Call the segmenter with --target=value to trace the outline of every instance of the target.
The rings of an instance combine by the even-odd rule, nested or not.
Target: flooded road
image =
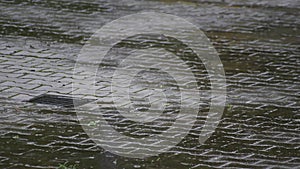
[[[155,0],[147,1],[127,0],[115,1],[101,0],[77,1],[65,0],[61,1],[1,0],[0,5],[0,150],[0,168],[58,168],[62,163],[66,166],[75,165],[76,168],[119,169],[143,168],[147,169],[220,168],[300,168],[300,162],[300,44],[300,26],[299,15],[300,3],[296,0],[279,1],[239,0],[203,0],[197,1]],[[213,135],[201,146],[198,141],[199,126],[203,121],[203,117],[199,116],[198,121],[188,135],[177,146],[162,154],[144,159],[132,159],[114,155],[95,145],[82,128],[73,109],[50,105],[23,102],[41,94],[49,93],[69,96],[72,92],[72,77],[75,61],[85,41],[98,29],[105,24],[126,15],[142,11],[150,11],[168,13],[184,18],[203,30],[218,52],[224,66],[227,82],[227,104],[222,119]],[[126,122],[118,124],[121,131],[131,128]],[[105,85],[99,94],[103,96],[106,90]],[[105,99],[101,106],[112,104]],[[207,106],[199,111],[207,113]],[[99,79],[106,78],[100,74]],[[199,69],[198,74],[204,73]]]

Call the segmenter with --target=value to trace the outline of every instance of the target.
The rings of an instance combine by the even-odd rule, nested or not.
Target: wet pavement
[[[299,27],[300,3],[295,0],[278,1],[236,0],[178,1],[174,0],[140,1],[129,0],[117,1],[69,1],[17,1],[2,0],[0,4],[0,122],[0,168],[57,168],[62,163],[78,164],[78,168],[120,169],[141,168],[151,169],[158,168],[166,169],[199,168],[300,168],[300,116],[299,112],[300,104],[300,40]],[[218,52],[223,63],[227,81],[227,105],[219,126],[210,138],[201,146],[198,141],[199,126],[195,125],[186,138],[179,144],[165,153],[144,159],[131,159],[114,155],[95,145],[83,130],[77,119],[74,109],[23,102],[45,93],[69,96],[72,92],[72,74],[76,58],[85,41],[99,28],[106,23],[125,15],[132,14],[141,11],[164,12],[182,17],[193,23],[205,32]],[[129,124],[118,124],[122,130],[126,130]],[[99,94],[105,94],[105,85]],[[199,125],[204,119],[200,116],[198,121]],[[100,74],[99,78],[106,78]],[[111,103],[107,101],[103,105]],[[205,108],[200,112],[206,112]]]

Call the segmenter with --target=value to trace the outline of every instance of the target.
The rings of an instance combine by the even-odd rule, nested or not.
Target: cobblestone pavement
[[[139,1],[131,0],[111,1],[103,0],[77,1],[65,0],[61,1],[1,0],[0,5],[0,113],[0,168],[57,168],[61,163],[78,164],[79,168],[98,168],[102,169],[117,168],[175,169],[190,168],[300,168],[300,122],[299,118],[300,98],[300,40],[299,27],[300,4],[297,0],[273,1],[243,0],[210,0],[188,1],[165,0]],[[205,118],[199,115],[198,122],[182,142],[167,152],[147,159],[130,159],[113,155],[96,146],[82,129],[73,110],[61,107],[23,102],[37,96],[47,93],[69,96],[72,92],[72,74],[76,58],[82,46],[92,33],[106,23],[125,15],[142,11],[152,11],[169,13],[185,18],[195,24],[206,33],[219,53],[226,72],[228,95],[227,107],[216,131],[202,146],[198,144],[199,125]],[[126,124],[120,123],[120,130],[131,128]],[[106,76],[97,75],[100,79]],[[107,101],[100,104],[111,104]],[[80,88],[75,90],[89,90]],[[106,90],[104,85],[102,92]]]

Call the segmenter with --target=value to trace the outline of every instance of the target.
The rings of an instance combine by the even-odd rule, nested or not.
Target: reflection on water
[[[149,169],[160,168],[164,169],[171,168],[177,169],[188,168],[222,168],[226,167],[247,168],[285,168],[294,168],[300,165],[299,151],[300,147],[299,124],[300,93],[299,68],[300,64],[299,31],[299,4],[296,0],[280,1],[237,1],[229,0],[219,1],[215,0],[199,1],[175,1],[171,0],[161,1],[92,1],[84,2],[64,0],[66,1],[0,1],[0,28],[0,71],[1,75],[0,94],[1,101],[0,126],[0,168],[56,168],[67,161],[70,164],[78,164],[80,168],[112,169],[117,168],[145,168]],[[57,91],[65,94],[70,84],[70,77],[75,58],[83,43],[97,28],[110,21],[124,15],[137,12],[144,10],[149,10],[174,14],[188,19],[205,31],[220,55],[227,76],[228,92],[228,105],[219,126],[211,138],[202,145],[198,143],[198,132],[205,117],[199,116],[197,124],[183,141],[169,151],[158,156],[145,159],[132,159],[121,157],[111,154],[96,146],[83,131],[72,110],[52,107],[40,106],[15,101],[16,93],[29,96],[46,91]]]

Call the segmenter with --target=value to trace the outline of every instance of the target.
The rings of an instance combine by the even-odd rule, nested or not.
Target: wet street
[[[300,168],[300,29],[300,2],[296,0],[272,0],[268,1],[252,0],[140,0],[90,0],[86,1],[72,0],[44,0],[0,0],[0,168],[22,169],[45,168],[63,168],[62,166],[84,169],[168,169],[233,168]],[[87,95],[78,95],[82,102],[101,98],[98,102],[110,123],[122,133],[130,135],[149,135],[164,131],[164,127],[148,125],[144,128],[139,125],[129,123],[125,120],[118,120],[111,105],[112,101],[106,97],[110,91],[109,84],[104,83],[107,73],[97,73],[97,89],[96,98],[89,95],[89,88],[72,88],[73,72],[77,57],[84,44],[97,29],[106,24],[125,15],[133,14],[144,11],[162,12],[179,16],[194,24],[205,33],[217,51],[223,64],[226,77],[227,96],[226,105],[221,121],[212,136],[203,144],[199,144],[199,131],[205,120],[205,112],[208,112],[210,99],[204,99],[196,122],[187,136],[176,146],[161,154],[143,159],[129,158],[115,155],[96,145],[84,131],[69,100],[74,91],[86,91]],[[44,94],[63,96],[64,102],[40,104],[36,101],[27,102]],[[195,73],[202,88],[209,88],[208,78],[201,76],[205,72],[199,63],[195,63],[199,69]],[[137,41],[129,39],[125,44],[137,47]],[[136,103],[143,106],[144,102],[137,99]],[[110,69],[113,64],[108,63],[105,68]],[[159,41],[150,42],[161,46]],[[187,57],[187,61],[194,62],[191,58]],[[174,63],[165,62],[170,66]],[[149,77],[153,76],[148,72]]]

